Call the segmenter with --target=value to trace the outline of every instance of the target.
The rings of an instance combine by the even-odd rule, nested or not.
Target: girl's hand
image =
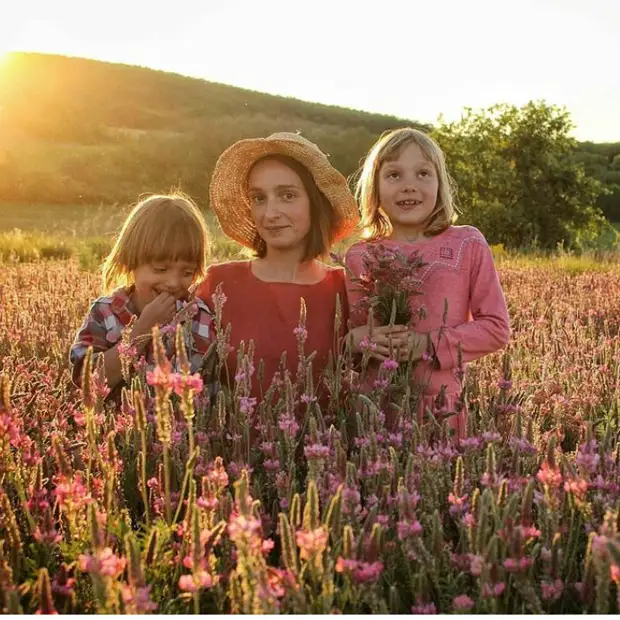
[[[173,318],[176,312],[176,299],[172,294],[161,292],[155,299],[145,306],[142,312],[136,322],[132,335],[133,338],[144,335],[150,335],[152,328],[156,325],[164,325],[169,323]]]
[[[347,335],[345,339],[346,345],[351,347],[352,354],[361,354],[365,348],[362,344],[365,342],[370,345],[371,357],[381,360],[389,358],[389,348],[390,338],[393,348],[406,346],[409,332],[407,327],[402,325],[373,327],[371,331],[367,325],[363,325],[351,330]]]
[[[395,353],[395,359],[400,362],[405,362],[411,359],[411,361],[416,361],[422,358],[427,349],[428,343],[427,336],[426,334],[413,331],[409,331],[405,345],[398,349]]]

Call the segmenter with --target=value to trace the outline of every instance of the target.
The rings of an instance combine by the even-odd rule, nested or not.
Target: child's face
[[[404,147],[395,161],[385,161],[378,172],[378,189],[380,204],[389,218],[394,230],[394,236],[420,236],[423,232],[427,221],[434,209],[436,204],[439,184],[436,170],[433,164],[427,160],[419,146],[413,142]]]
[[[267,159],[256,164],[248,177],[248,195],[252,204],[252,214],[259,233],[269,249],[280,251],[305,248],[306,238],[311,228],[310,203],[309,198],[302,181],[297,173],[279,161]]]
[[[185,299],[188,294],[188,289],[194,282],[198,268],[197,264],[184,261],[161,261],[141,265],[134,272],[135,289],[134,300],[139,312],[161,293],[167,293],[173,296],[178,300]]]

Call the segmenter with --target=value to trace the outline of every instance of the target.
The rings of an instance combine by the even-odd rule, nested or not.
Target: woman
[[[313,363],[314,386],[319,379],[335,346],[334,323],[338,296],[342,309],[341,331],[344,335],[348,317],[344,271],[321,262],[333,244],[349,235],[356,228],[359,218],[357,206],[345,179],[331,164],[317,146],[297,134],[278,133],[265,138],[241,140],[225,151],[216,164],[210,188],[210,203],[224,234],[251,250],[254,256],[251,260],[229,262],[211,266],[196,294],[214,309],[213,296],[219,283],[226,298],[222,315],[222,326],[231,325],[230,342],[231,350],[226,361],[227,376],[232,384],[237,373],[237,351],[241,343],[254,342],[254,366],[257,370],[262,359],[262,370],[252,375],[250,396],[259,399],[265,394],[280,366],[282,355],[286,353],[286,367],[294,383],[298,366],[299,339],[305,338],[305,355],[316,353]],[[306,308],[305,332],[299,329],[302,298]]]

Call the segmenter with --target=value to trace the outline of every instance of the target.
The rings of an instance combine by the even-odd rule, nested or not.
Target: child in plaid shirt
[[[106,380],[111,392],[108,397],[116,398],[123,383],[119,346],[123,329],[136,317],[130,337],[136,352],[144,354],[147,365],[152,364],[152,348],[149,337],[154,326],[164,326],[177,322],[182,323],[192,372],[200,371],[213,337],[213,317],[207,305],[198,298],[186,304],[190,287],[205,274],[208,239],[208,233],[200,211],[190,199],[180,194],[166,196],[156,195],[143,200],[135,206],[125,222],[112,250],[103,265],[103,290],[114,292],[95,300],[78,332],[70,353],[73,382],[79,385],[85,357],[89,347],[93,348],[94,357],[102,355]],[[175,330],[170,329],[170,333],[162,337],[169,360],[174,354]]]

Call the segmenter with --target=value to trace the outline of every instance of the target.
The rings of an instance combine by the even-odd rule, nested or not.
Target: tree
[[[575,160],[576,141],[568,135],[572,127],[568,111],[542,102],[531,102],[520,108],[506,104],[495,105],[485,110],[475,112],[468,108],[459,122],[445,123],[442,118],[432,134],[445,152],[449,170],[458,188],[458,203],[463,213],[462,221],[480,227],[491,243],[502,243],[507,247],[522,247],[536,243],[543,248],[551,249],[562,243],[567,247],[577,248],[585,237],[596,235],[605,224],[605,220],[596,202],[603,189],[601,183],[585,174],[583,165]]]

